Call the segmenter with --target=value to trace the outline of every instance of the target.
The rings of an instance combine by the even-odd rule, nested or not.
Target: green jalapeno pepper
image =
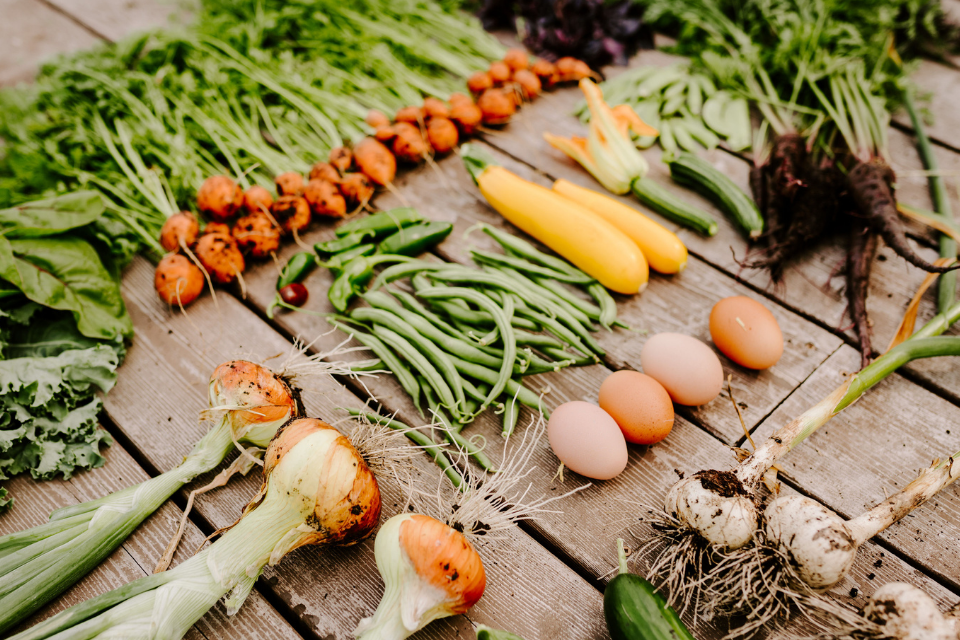
[[[324,260],[328,259],[332,256],[355,247],[362,244],[367,238],[375,235],[372,230],[362,230],[350,233],[325,242],[315,244],[314,249],[319,257]]]
[[[372,232],[374,237],[382,237],[404,227],[423,221],[422,215],[414,209],[409,207],[401,207],[377,213],[340,226],[336,231],[336,236],[344,236],[358,232]]]
[[[436,222],[425,222],[400,229],[383,240],[378,247],[378,252],[388,254],[395,254],[411,256],[420,255],[441,242],[449,235],[453,228],[452,223]]]

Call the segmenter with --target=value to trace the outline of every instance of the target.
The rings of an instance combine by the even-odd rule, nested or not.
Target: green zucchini
[[[633,181],[631,187],[633,193],[642,204],[669,219],[682,225],[689,227],[706,236],[712,236],[716,234],[718,226],[715,220],[708,214],[699,208],[677,197],[667,189],[650,179],[639,178]]]
[[[603,603],[604,615],[612,640],[696,640],[682,622],[676,612],[656,591],[651,583],[639,576],[628,573],[626,558],[622,539],[617,540],[620,573],[609,582],[604,590]]]
[[[709,199],[737,223],[750,238],[756,238],[763,232],[764,222],[754,201],[725,175],[708,162],[691,153],[680,153],[665,161],[670,168],[671,176],[678,183],[691,188]]]

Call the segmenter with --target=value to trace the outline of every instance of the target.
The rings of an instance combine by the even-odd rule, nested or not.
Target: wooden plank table
[[[205,429],[196,419],[205,404],[207,377],[217,364],[231,357],[267,358],[288,351],[295,336],[316,341],[313,350],[329,348],[346,338],[314,315],[283,313],[268,322],[263,311],[272,298],[276,267],[264,262],[247,270],[248,298],[221,290],[217,306],[208,294],[189,308],[187,317],[171,311],[153,294],[151,265],[138,257],[124,275],[123,292],[137,332],[115,389],[105,398],[104,427],[117,437],[104,467],[61,481],[38,483],[22,476],[9,483],[18,505],[0,518],[0,534],[39,524],[52,509],[105,494],[173,467]],[[777,318],[787,343],[783,359],[767,372],[751,372],[721,357],[750,434],[760,439],[820,398],[858,365],[851,332],[845,330],[843,282],[828,277],[845,254],[841,240],[828,241],[787,271],[783,284],[775,288],[764,274],[742,272],[733,258],[745,255],[746,242],[723,216],[714,211],[721,231],[709,240],[679,229],[692,254],[686,271],[676,276],[653,275],[642,296],[616,297],[624,321],[649,333],[615,331],[597,336],[608,354],[601,364],[528,378],[530,388],[544,392],[547,409],[573,399],[596,401],[598,385],[612,370],[639,369],[639,354],[649,334],[676,330],[708,341],[707,316],[718,298],[739,294],[761,299]],[[731,446],[744,446],[746,436],[726,395],[702,407],[681,409],[671,436],[654,447],[631,446],[629,468],[614,480],[596,483],[562,502],[562,513],[541,514],[511,530],[502,546],[481,548],[489,578],[484,599],[466,615],[433,623],[415,638],[473,638],[476,623],[506,628],[530,640],[607,638],[600,610],[602,587],[613,567],[615,538],[636,541],[638,504],[658,505],[678,474],[733,465]],[[960,371],[957,357],[912,365],[885,381],[782,462],[785,491],[800,491],[849,518],[903,485],[929,460],[960,449]],[[372,539],[349,549],[301,549],[264,574],[246,605],[232,618],[219,605],[191,630],[190,638],[349,638],[358,620],[374,611],[383,586],[374,566]],[[189,15],[162,0],[0,0],[0,84],[29,80],[36,65],[54,53],[76,50]],[[830,595],[856,607],[883,583],[904,579],[927,590],[945,609],[960,597],[960,491],[953,488],[864,546],[850,575]],[[453,222],[456,230],[435,250],[433,259],[469,263],[469,248],[491,248],[488,236],[462,233],[479,221],[518,233],[486,205],[456,156],[400,175],[395,193],[378,195],[376,207],[415,205],[427,218]],[[543,142],[543,131],[569,136],[583,130],[570,113],[581,97],[574,88],[555,90],[523,109],[509,126],[478,141],[510,169],[540,184],[561,177],[596,189],[591,177]],[[147,521],[102,565],[27,624],[149,572],[175,527],[186,495],[183,491]],[[408,397],[390,376],[358,383],[325,378],[308,381],[305,398],[309,415],[337,421],[343,407],[362,407],[373,395],[384,409],[413,424],[422,422]],[[960,71],[950,65],[924,61],[915,79],[934,93],[932,137],[956,207],[960,144],[953,104],[960,91]],[[883,248],[871,282],[869,303],[876,347],[883,349],[923,275]],[[198,499],[178,563],[211,532],[233,522],[260,482],[255,473]],[[901,200],[930,209],[932,205],[907,121],[898,115],[890,137]],[[557,462],[545,441],[537,444],[531,481],[535,490],[553,496],[585,484],[575,473],[555,478]],[[704,155],[743,186],[749,166],[741,157],[719,150]],[[320,269],[307,278],[311,312],[331,311],[324,294],[331,275]],[[499,419],[488,412],[467,429],[499,443]],[[382,481],[386,518],[403,506],[397,485]],[[923,256],[935,256],[931,234],[911,225],[912,238]],[[669,185],[667,172],[655,149],[646,152],[653,179]],[[693,630],[700,640],[720,639],[726,628],[699,622]],[[415,472],[431,483],[439,472],[425,457],[416,459]],[[660,52],[644,52],[632,64],[668,64],[674,59]],[[333,236],[331,225],[315,225],[302,238],[311,243]],[[934,296],[925,295],[920,317],[931,316]],[[299,249],[289,244],[279,254],[281,261]],[[682,194],[713,212],[697,195]],[[524,408],[521,426],[532,417]]]

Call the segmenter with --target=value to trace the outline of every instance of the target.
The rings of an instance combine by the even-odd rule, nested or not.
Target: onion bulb
[[[361,621],[354,633],[360,640],[401,640],[421,629],[434,620],[464,613],[480,600],[486,585],[485,571],[479,555],[464,535],[444,523],[425,515],[404,513],[393,517],[384,524],[377,536],[375,550],[377,566],[385,582],[385,593],[374,615]]]
[[[671,488],[665,500],[665,511],[687,526],[695,530],[709,542],[722,548],[735,549],[743,547],[752,540],[757,527],[758,513],[753,497],[732,473],[709,470],[700,472],[682,480]]]
[[[863,610],[863,616],[869,621],[881,627],[885,635],[902,640],[957,640],[960,636],[960,625],[956,618],[948,618],[942,614],[933,599],[921,590],[906,583],[894,582],[880,587],[871,597]]]

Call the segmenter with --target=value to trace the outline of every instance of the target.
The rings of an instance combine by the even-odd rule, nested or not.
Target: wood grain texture
[[[187,22],[191,16],[187,8],[188,3],[177,0],[45,0],[81,24],[104,39],[115,42],[128,35],[173,24],[182,24]]]
[[[107,413],[153,465],[165,469],[175,464],[203,431],[195,416],[204,407],[209,373],[223,360],[238,356],[263,358],[290,351],[289,343],[230,295],[220,293],[219,314],[209,296],[191,306],[186,317],[173,313],[157,299],[152,287],[152,266],[139,258],[124,278],[124,294],[139,334],[121,371],[119,383],[107,398]],[[603,638],[598,592],[520,530],[501,548],[484,556],[489,584],[484,598],[468,615],[431,624],[417,638],[473,637],[471,621],[511,629],[527,638]],[[372,539],[348,549],[300,549],[264,575],[262,582],[316,637],[348,638],[360,618],[373,612],[382,592],[382,583],[374,564]],[[258,486],[258,478],[246,477],[198,500],[198,512],[216,528],[232,523]],[[330,377],[303,383],[308,414],[335,422],[342,416],[337,407],[361,407],[363,402]],[[381,477],[385,518],[396,513],[403,503],[396,485]],[[430,486],[437,481],[437,469],[425,457],[417,463]],[[325,330],[325,322],[312,319],[304,331],[313,338]],[[198,327],[208,328],[201,336]]]
[[[935,458],[945,458],[960,449],[960,408],[898,375],[893,374],[836,417],[780,462],[786,476],[810,495],[828,505],[846,518],[854,517],[887,496],[900,490]],[[877,537],[884,543],[908,556],[930,573],[941,577],[955,588],[960,587],[960,560],[955,553],[960,534],[960,491],[952,486]],[[854,350],[846,346],[836,353],[767,420],[758,429],[754,438],[758,442],[838,386],[856,367],[858,362]]]
[[[89,48],[97,43],[99,39],[61,14],[37,0],[0,0],[0,10],[4,17],[0,22],[0,86],[33,80],[39,66],[59,53]]]
[[[49,513],[58,508],[97,498],[140,482],[149,477],[121,445],[116,443],[104,451],[107,461],[103,467],[79,473],[68,481],[60,480],[37,482],[25,476],[18,477],[8,484],[17,499],[15,506],[0,518],[0,535],[36,526],[46,522]],[[28,619],[20,628],[25,628],[68,607],[128,583],[150,573],[167,546],[170,534],[180,521],[181,512],[172,502],[168,502],[137,528],[132,535],[99,566],[63,594]],[[192,640],[226,638],[294,639],[300,637],[259,593],[254,592],[238,614],[230,618],[220,604],[196,624],[186,636]],[[191,523],[186,532],[183,543],[174,559],[174,565],[186,559],[205,537]]]

